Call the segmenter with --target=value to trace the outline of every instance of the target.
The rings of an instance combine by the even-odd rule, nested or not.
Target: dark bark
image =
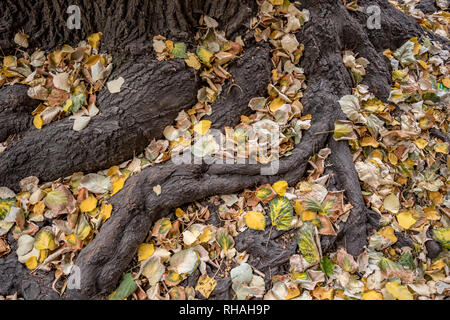
[[[28,87],[24,85],[16,85],[12,86],[0,87],[0,141],[5,141],[10,135],[14,135],[26,130],[31,126],[31,113],[38,104],[38,101],[30,98],[27,94]]]
[[[260,175],[261,165],[186,164],[177,165],[170,161],[144,170],[127,180],[125,187],[110,200],[115,211],[91,243],[82,250],[76,261],[81,270],[81,290],[69,291],[64,298],[102,297],[114,289],[121,275],[131,262],[139,245],[147,236],[153,222],[170,213],[175,207],[213,195],[230,193],[283,179],[292,186],[301,179],[307,169],[309,157],[327,145],[332,149],[330,160],[335,188],[344,189],[346,197],[354,206],[346,223],[340,224],[337,237],[322,237],[322,249],[327,250],[337,246],[345,246],[354,257],[363,252],[369,229],[378,225],[375,215],[366,207],[348,145],[344,142],[335,142],[331,135],[321,132],[332,130],[334,121],[345,118],[337,102],[341,96],[351,93],[352,81],[342,61],[342,50],[352,50],[370,61],[364,82],[384,102],[390,94],[390,65],[381,52],[387,48],[395,49],[412,36],[428,35],[437,40],[443,40],[421,28],[413,19],[392,7],[386,0],[362,1],[361,5],[378,4],[382,10],[382,30],[370,30],[365,27],[367,14],[347,11],[340,0],[304,1],[303,7],[311,11],[311,19],[297,35],[298,40],[306,46],[301,64],[305,71],[308,87],[302,100],[305,114],[312,113],[312,125],[289,157],[281,159],[278,172],[271,176]],[[39,131],[25,131],[21,140],[13,143],[0,157],[0,184],[12,186],[21,178],[32,174],[48,180],[77,171],[94,171],[125,160],[143,150],[151,137],[158,137],[165,125],[171,123],[179,110],[189,107],[195,101],[197,84],[193,72],[183,67],[184,63],[180,61],[158,63],[148,57],[139,56],[116,71],[116,75],[123,74],[126,86],[134,89],[111,95],[103,90],[99,97],[98,104],[102,114],[94,118],[87,128],[79,133],[70,132],[71,122],[67,119],[52,124]],[[49,28],[55,40],[48,40],[47,47],[52,48],[69,39],[80,39],[92,32],[104,31],[104,48],[118,51],[117,46],[134,54],[147,52],[152,35],[160,33],[173,37],[182,37],[193,32],[197,18],[203,11],[217,18],[231,34],[243,26],[242,12],[255,11],[253,1],[177,1],[131,2],[127,10],[119,1],[106,10],[101,10],[103,2],[93,4],[82,1],[83,12],[97,13],[99,25],[85,17],[87,28],[72,34],[65,30],[59,31],[52,26],[39,27],[36,22],[18,21],[26,27],[25,32]],[[237,124],[240,115],[248,113],[247,105],[250,98],[264,95],[271,68],[267,45],[260,45],[250,42],[246,47],[242,58],[234,63],[230,70],[237,86],[225,85],[221,98],[212,106],[213,114],[210,118],[216,128]],[[269,235],[247,231],[236,238],[236,248],[250,252],[252,265],[264,272],[276,272],[296,249],[295,244],[285,250],[275,241],[270,241],[267,249],[262,244]],[[229,282],[225,279],[216,290],[217,297],[228,297]],[[161,13],[164,17],[145,24],[155,11]],[[55,14],[55,9],[45,9],[48,5],[40,5],[43,14]],[[19,24],[11,22],[3,29],[10,33]],[[159,197],[151,189],[158,184],[163,188]],[[45,39],[46,35],[37,32],[36,41]],[[5,35],[0,41],[6,44],[11,35]],[[114,25],[108,16],[116,17],[118,23]],[[51,165],[38,165],[48,158]],[[278,238],[281,233],[273,232],[272,240]],[[186,11],[187,3],[193,3],[191,9]],[[137,22],[142,15],[144,22]],[[104,29],[95,29],[102,24]]]
[[[216,19],[230,37],[247,28],[250,17],[255,15],[257,8],[256,0],[228,0],[224,1],[206,0],[125,0],[115,1],[101,0],[97,1],[83,0],[54,0],[50,1],[40,0],[5,0],[0,3],[0,47],[5,51],[13,51],[16,47],[13,41],[15,33],[23,29],[26,34],[30,35],[30,48],[37,47],[48,50],[54,49],[65,43],[75,45],[92,33],[101,32],[105,35],[100,48],[111,53],[127,55],[139,55],[151,52],[152,36],[160,34],[179,41],[192,42],[200,16],[206,14]],[[71,4],[79,6],[81,14],[81,29],[69,29],[66,24],[70,14],[66,11]]]

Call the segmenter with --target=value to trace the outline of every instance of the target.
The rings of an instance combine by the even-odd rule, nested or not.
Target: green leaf
[[[322,215],[327,216],[329,215],[332,208],[333,208],[334,200],[329,200],[324,202],[323,204],[314,200],[315,199],[307,199],[306,208],[307,210],[319,213]]]
[[[286,197],[282,196],[278,196],[269,202],[270,212],[270,216],[273,226],[278,230],[287,230],[290,226],[292,221],[293,215],[293,207],[290,202]]]
[[[447,228],[441,228],[435,229],[433,230],[433,234],[434,238],[442,244],[445,248],[450,249],[450,227],[445,227]]]
[[[46,205],[50,207],[52,205],[57,206],[66,204],[68,200],[66,194],[59,190],[54,190],[50,192],[49,192],[46,197],[45,199]]]
[[[131,294],[135,292],[137,288],[137,286],[135,282],[132,277],[132,273],[128,273],[124,275],[120,284],[116,291],[115,291],[110,295],[109,300],[122,300],[128,298]]]
[[[328,257],[324,256],[321,261],[320,263],[320,267],[323,272],[328,276],[332,275],[334,272],[334,264]]]
[[[315,264],[320,262],[320,254],[316,244],[315,238],[316,234],[314,225],[309,223],[305,223],[299,230],[298,235],[298,239],[297,239],[299,250],[306,261],[311,264]]]
[[[72,102],[71,111],[72,113],[76,113],[82,106],[86,104],[86,96],[84,92],[84,90],[82,86],[77,86],[79,87],[76,87],[73,94],[72,95]]]
[[[234,240],[227,232],[225,228],[218,229],[216,239],[222,249],[226,250],[231,249],[234,245]]]
[[[345,140],[352,140],[357,138],[353,130],[352,122],[348,121],[335,121],[334,126],[334,132],[333,137],[336,141]]]
[[[14,198],[9,198],[5,199],[1,199],[0,202],[0,220],[3,220],[6,216],[11,208],[11,207],[15,206],[16,202],[16,199]]]
[[[410,253],[412,252],[406,252],[402,254],[402,256],[396,261],[405,268],[410,270],[414,270],[415,268],[414,259],[412,254]]]
[[[175,43],[171,53],[177,58],[181,58],[185,59],[189,58],[189,57],[186,52],[186,44],[182,42],[178,42],[180,43]]]
[[[256,191],[256,196],[264,203],[266,203],[273,199],[277,194],[276,193],[272,188],[270,184],[266,184],[259,187]]]
[[[199,47],[196,52],[197,55],[202,62],[208,65],[211,60],[213,55],[213,53],[204,47]]]

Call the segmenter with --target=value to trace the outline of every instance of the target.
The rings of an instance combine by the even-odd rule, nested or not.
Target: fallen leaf
[[[244,219],[247,226],[252,229],[257,230],[264,230],[265,228],[265,219],[264,215],[260,212],[256,211],[250,211],[245,214]]]
[[[119,93],[123,84],[125,81],[126,80],[122,77],[117,78],[117,79],[107,82],[107,87],[110,93]]]

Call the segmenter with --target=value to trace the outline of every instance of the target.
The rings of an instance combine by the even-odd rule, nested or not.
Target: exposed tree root
[[[368,75],[363,81],[381,100],[386,100],[390,91],[390,65],[381,52],[387,48],[395,48],[412,36],[427,35],[437,40],[443,40],[421,28],[414,20],[395,9],[386,0],[362,1],[362,5],[377,4],[382,8],[382,30],[369,30],[365,28],[367,15],[358,12],[350,14],[339,0],[304,1],[303,7],[310,10],[311,20],[297,35],[298,40],[306,45],[302,65],[308,80],[308,87],[302,100],[304,112],[312,114],[312,125],[289,157],[281,159],[278,172],[271,176],[261,175],[261,165],[188,164],[179,166],[170,161],[144,170],[127,180],[125,187],[111,199],[114,211],[92,242],[80,252],[75,264],[81,269],[81,290],[68,290],[64,298],[99,298],[113,290],[124,270],[129,266],[138,247],[146,238],[153,222],[171,212],[175,207],[216,194],[227,194],[282,179],[292,185],[299,181],[307,170],[309,157],[327,145],[331,150],[330,162],[335,187],[342,190],[354,207],[345,223],[341,223],[336,237],[322,237],[322,250],[327,250],[335,246],[344,246],[355,257],[362,252],[367,242],[368,228],[377,226],[376,216],[366,207],[348,145],[344,142],[335,142],[330,134],[319,134],[333,129],[334,120],[345,118],[337,102],[341,96],[351,93],[352,81],[342,61],[342,50],[352,49],[369,60]],[[102,116],[92,122],[87,129],[92,131],[93,136],[81,143],[88,151],[73,150],[75,158],[81,152],[90,152],[81,162],[70,163],[66,171],[59,169],[64,175],[77,170],[94,171],[110,164],[109,160],[121,147],[113,145],[114,135],[121,122],[131,126],[143,116],[122,109],[126,99],[132,99],[138,103],[137,110],[145,110],[146,118],[139,126],[149,127],[147,132],[127,132],[131,136],[122,143],[134,143],[134,151],[144,149],[144,141],[156,135],[175,115],[195,98],[196,84],[191,73],[182,69],[181,64],[164,62],[150,76],[144,70],[134,77],[136,70],[130,72],[125,78],[131,79],[129,86],[137,90],[115,97],[105,93],[99,98],[99,105],[110,105],[123,112],[119,117],[112,117],[109,110],[104,110]],[[216,128],[235,124],[242,113],[247,113],[246,106],[250,97],[263,95],[271,64],[262,62],[268,58],[267,47],[252,44],[231,72],[235,80],[244,90],[232,86],[213,106],[212,119]],[[257,234],[250,229],[236,237],[236,249],[250,253],[250,264],[267,274],[276,274],[296,249],[296,244],[286,248],[272,240],[266,249],[267,232]],[[47,168],[36,166],[48,156],[53,158],[52,165],[57,166],[67,158],[68,145],[76,140],[70,140],[58,149],[61,156],[56,157],[44,151],[37,155],[20,156],[20,149],[13,144],[10,150],[0,156],[0,184],[11,185],[27,172],[36,172],[47,180],[51,176]],[[155,79],[147,88],[153,92],[142,92],[143,83],[162,76],[171,80],[177,82],[173,90],[167,91],[163,86],[155,87]],[[168,19],[167,23],[181,29],[195,21],[196,9],[182,17]],[[223,278],[214,292],[216,298],[229,298],[229,280]],[[223,11],[223,2],[206,1],[207,11],[219,16]],[[61,134],[71,131],[67,119],[56,123],[53,127],[61,126]],[[92,149],[101,141],[102,151],[109,153],[97,158]],[[128,149],[115,158],[116,164],[133,154]],[[166,3],[174,9],[187,6],[186,2],[175,1]],[[36,158],[33,171],[29,167],[20,171],[27,161]],[[153,186],[160,184],[163,192],[158,197],[153,191]],[[40,141],[29,137],[31,133],[25,133],[22,141]],[[247,83],[252,80],[258,85],[250,90]],[[282,234],[274,232],[270,237],[274,240]],[[230,32],[239,24],[231,21]],[[261,56],[254,62],[246,57]],[[153,114],[146,112],[154,106]],[[18,174],[13,173],[13,168],[19,170]],[[40,134],[45,134],[45,127]]]
[[[0,156],[0,184],[15,189],[22,178],[32,175],[39,177],[43,181],[50,181],[77,171],[95,171],[127,160],[137,153],[142,152],[152,138],[160,136],[164,127],[170,123],[180,111],[189,107],[196,101],[197,85],[194,72],[181,61],[167,62],[159,62],[144,56],[138,61],[124,65],[116,74],[124,77],[127,88],[116,94],[111,94],[106,88],[101,91],[98,102],[101,113],[92,119],[88,127],[79,132],[72,130],[73,120],[66,118],[55,122],[38,130],[33,127],[21,134],[19,139],[14,140]],[[31,114],[23,115],[31,120]]]

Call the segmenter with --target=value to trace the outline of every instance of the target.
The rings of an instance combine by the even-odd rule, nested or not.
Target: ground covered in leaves
[[[448,134],[450,95],[449,52],[438,43],[425,39],[412,38],[395,50],[388,49],[383,53],[391,65],[393,83],[388,101],[384,102],[376,98],[369,87],[360,84],[371,61],[350,51],[342,51],[342,60],[354,80],[353,94],[341,97],[339,103],[348,120],[336,121],[333,133],[334,140],[348,140],[367,206],[380,217],[379,228],[371,231],[367,247],[361,255],[354,257],[341,248],[323,253],[320,242],[328,236],[334,236],[348,217],[352,204],[347,201],[343,190],[337,190],[327,169],[330,149],[324,148],[311,157],[309,175],[295,186],[283,180],[234,194],[216,196],[178,208],[171,215],[156,222],[119,285],[108,299],[252,299],[348,299],[381,300],[444,299],[450,295],[450,198],[448,192],[450,163]],[[301,100],[307,79],[298,65],[304,48],[293,35],[310,19],[308,10],[300,10],[286,1],[271,0],[262,2],[259,16],[251,22],[256,40],[270,42],[273,68],[266,96],[254,98],[249,103],[252,114],[241,117],[241,122],[233,128],[223,128],[220,140],[211,133],[212,122],[201,118],[214,114],[211,105],[220,94],[225,80],[233,76],[227,71],[228,65],[246,48],[242,37],[228,41],[215,20],[205,16],[196,38],[197,46],[193,52],[183,43],[175,43],[161,36],[154,37],[153,46],[159,60],[183,59],[188,66],[198,70],[205,86],[198,91],[198,101],[191,109],[180,112],[174,123],[164,128],[164,139],[151,141],[144,153],[122,164],[97,173],[77,174],[42,184],[35,176],[20,181],[21,192],[16,193],[5,187],[0,187],[0,257],[13,254],[30,270],[55,271],[54,290],[62,294],[73,279],[69,278],[77,253],[91,241],[113,211],[109,198],[122,189],[126,180],[148,166],[171,160],[189,150],[196,156],[235,161],[243,157],[264,164],[285,156],[302,140],[302,131],[310,128],[311,115],[303,114]],[[43,101],[33,113],[36,130],[67,115],[75,118],[74,130],[83,130],[97,113],[95,92],[105,85],[113,63],[109,55],[97,53],[101,34],[94,34],[75,48],[67,46],[47,54],[37,50],[32,56],[8,56],[3,58],[0,85],[12,85],[19,82],[29,86],[29,96]],[[428,15],[411,5],[390,1],[399,9],[413,16],[426,28],[448,39],[449,14],[443,10]],[[276,261],[260,261],[244,243],[248,233],[257,234],[265,241],[257,244],[271,250],[280,250]],[[126,79],[121,78],[108,81],[109,92],[119,92]],[[27,35],[18,33],[15,38],[18,46],[27,47]],[[267,134],[271,132],[282,132],[268,147]],[[18,240],[16,252],[11,252],[7,237]],[[358,10],[357,0],[347,4],[348,10]],[[158,196],[165,191],[156,184],[152,189]],[[257,151],[260,147],[268,150],[264,158]],[[266,272],[268,263],[273,264],[274,274]],[[6,140],[0,152],[9,146]]]

